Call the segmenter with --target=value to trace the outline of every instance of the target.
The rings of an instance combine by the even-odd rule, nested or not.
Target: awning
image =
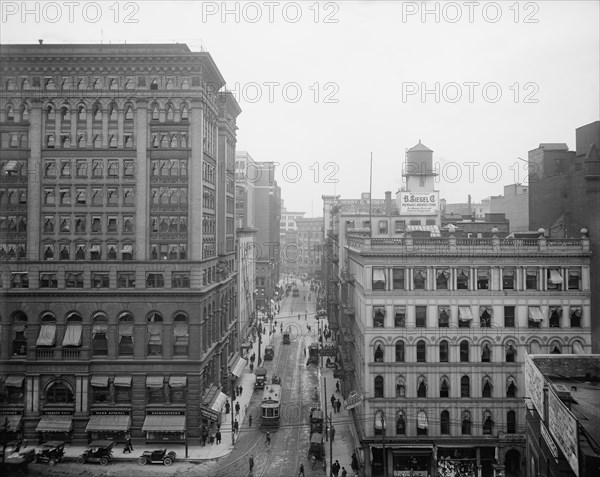
[[[66,329],[62,345],[65,346],[81,346],[82,329],[82,325],[78,323],[79,324],[69,324]]]
[[[132,253],[133,249],[133,245],[127,244],[128,245],[123,245],[123,249],[120,251],[123,253]]]
[[[185,431],[185,415],[148,415],[145,419],[142,429],[143,432],[181,432]]]
[[[93,375],[95,376],[92,376],[90,384],[94,387],[108,387],[109,376],[99,376]]]
[[[530,345],[530,353],[528,354],[542,354],[540,344],[536,341],[532,341]]]
[[[10,432],[14,432],[18,430],[21,424],[22,418],[22,414],[15,414],[11,415],[0,415],[0,425],[3,426],[7,424],[6,430]]]
[[[5,382],[5,386],[10,387],[15,387],[19,388],[23,386],[24,376],[8,376]]]
[[[223,406],[228,398],[228,397],[225,393],[221,392],[219,392],[214,401],[210,407],[212,410],[220,413]]]
[[[40,331],[36,344],[36,346],[54,346],[55,342],[56,330],[56,326],[53,322],[52,324],[46,324],[42,325]]]
[[[7,165],[6,166],[6,171],[9,172],[16,172],[17,170],[17,165],[18,165],[17,161],[8,161]]]
[[[426,414],[423,412],[419,412],[417,415],[418,420],[417,424],[418,428],[423,429],[427,429],[428,427],[428,422]]]
[[[187,377],[185,376],[181,376],[179,377],[175,376],[171,376],[169,379],[169,386],[174,388],[181,387],[186,387],[187,385]]]
[[[373,268],[373,281],[378,281],[385,282],[385,276],[384,269],[380,268]]]
[[[147,376],[146,381],[146,387],[149,388],[162,388],[164,379],[162,376]]]
[[[107,431],[120,432],[125,432],[129,430],[131,423],[131,419],[129,415],[92,415],[90,418],[85,430],[87,432]]]
[[[36,428],[36,432],[70,432],[72,428],[72,415],[44,415],[40,420]]]
[[[132,380],[132,376],[118,376],[114,378],[114,385],[116,386],[127,387],[131,387]]]
[[[250,349],[252,346],[252,344],[250,343],[242,343],[240,347],[243,349]]]
[[[464,321],[471,321],[473,318],[470,307],[460,307],[460,305],[458,309],[459,311],[459,320]]]
[[[409,232],[419,231],[424,232],[430,232],[430,236],[433,237],[441,237],[441,234],[438,226],[436,225],[408,225],[405,229]]]
[[[579,341],[575,341],[573,344],[573,354],[586,354],[581,343]]]
[[[247,360],[242,358],[238,356],[238,359],[234,366],[231,369],[231,373],[239,378],[248,362]]]
[[[542,322],[543,320],[543,316],[540,307],[529,307],[529,318],[531,321],[538,322]]]
[[[563,283],[563,279],[560,273],[557,269],[550,269],[550,273],[549,282],[553,284],[561,284]]]
[[[92,252],[101,252],[100,245],[94,244],[95,245],[91,245],[90,250]]]

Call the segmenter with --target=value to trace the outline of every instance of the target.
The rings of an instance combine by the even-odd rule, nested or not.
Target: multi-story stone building
[[[327,231],[326,275],[329,320],[340,347],[342,388],[353,413],[368,475],[439,475],[462,468],[466,475],[490,477],[503,470],[506,476],[524,476],[525,432],[524,381],[520,370],[526,353],[586,353],[591,351],[590,272],[590,244],[585,232],[582,238],[565,240],[535,239],[501,239],[494,232],[491,238],[419,237],[407,228],[401,204],[394,208],[388,198],[380,211],[351,215],[338,197],[324,197]],[[426,178],[419,191],[430,195],[435,191]],[[430,152],[420,159],[408,153],[407,161],[431,161]],[[420,177],[408,178],[408,184],[422,184]],[[355,227],[359,219],[366,227]],[[440,215],[428,219],[437,222]]]
[[[289,274],[299,274],[299,259],[298,236],[298,220],[304,217],[305,212],[296,212],[287,210],[284,206],[282,198],[281,215],[280,236],[282,269],[282,273]]]
[[[190,51],[186,45],[39,45],[3,45],[0,50],[2,83],[0,185],[1,225],[0,368],[6,391],[0,412],[15,415],[15,430],[29,439],[61,438],[79,442],[99,436],[122,437],[128,430],[134,439],[149,441],[182,441],[199,436],[199,426],[219,417],[211,407],[219,397],[221,377],[238,350],[234,208],[234,161],[237,117],[241,111],[232,94],[220,91],[226,83],[209,53]]]
[[[518,232],[529,231],[529,186],[516,183],[504,186],[504,194],[499,196],[492,196],[490,199],[490,210],[492,214],[504,213],[510,224],[510,232]]]
[[[321,274],[321,264],[323,232],[323,217],[315,217],[313,218],[301,218],[297,220],[298,240],[297,239],[298,249],[298,273],[302,274],[305,273],[312,275],[316,273]]]

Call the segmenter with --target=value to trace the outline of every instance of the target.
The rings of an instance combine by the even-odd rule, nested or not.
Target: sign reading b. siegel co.
[[[400,192],[400,215],[436,215],[439,211],[439,192],[420,193],[406,192]]]

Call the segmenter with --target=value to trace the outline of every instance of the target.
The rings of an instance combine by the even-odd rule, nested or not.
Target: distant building
[[[299,263],[298,258],[299,254],[298,237],[298,220],[305,216],[305,212],[300,212],[288,211],[283,205],[282,199],[281,216],[280,238],[281,246],[282,273],[289,274],[299,274]]]
[[[322,232],[323,221],[322,217],[310,218],[305,217],[297,219],[298,237],[298,273],[302,274],[305,273],[310,274],[321,273],[321,261],[323,238],[323,230]]]
[[[500,196],[492,196],[490,199],[490,213],[504,213],[510,224],[510,232],[529,231],[529,186],[520,184],[511,184],[504,186],[504,194]]]
[[[256,163],[247,151],[237,151],[235,158],[235,169],[236,201],[235,205],[236,217],[236,227],[241,228],[253,228],[255,225],[255,197],[256,195],[255,188],[259,172]]]
[[[483,219],[487,213],[491,212],[490,198],[482,199],[481,203],[471,202],[471,195],[469,194],[467,203],[452,203],[448,204],[445,199],[440,200],[441,204],[442,214],[458,214],[462,216],[466,216],[473,217],[477,219]]]

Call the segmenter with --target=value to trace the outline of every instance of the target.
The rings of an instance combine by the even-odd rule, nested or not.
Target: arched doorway
[[[521,477],[521,469],[520,465],[521,457],[520,452],[515,449],[510,449],[505,455],[505,459],[504,463],[505,467],[505,477]]]

